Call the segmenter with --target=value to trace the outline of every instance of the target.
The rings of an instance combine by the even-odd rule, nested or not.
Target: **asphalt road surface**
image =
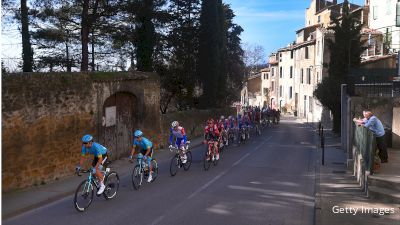
[[[294,121],[290,119],[282,120],[278,126],[262,129],[262,135],[256,137],[253,132],[249,141],[243,145],[227,149],[222,156],[217,166],[213,166],[206,172],[203,167],[204,146],[192,149],[193,157],[193,163],[189,171],[180,170],[174,178],[169,175],[169,159],[159,159],[160,174],[156,181],[150,184],[146,183],[137,191],[133,189],[130,176],[121,177],[120,189],[116,197],[108,202],[102,197],[97,197],[87,211],[83,213],[77,212],[73,205],[73,195],[13,218],[2,223],[8,225],[83,225],[89,224],[102,225],[157,224],[164,225],[194,224],[259,225],[293,225],[300,224],[309,225],[314,223],[315,156],[316,158],[315,138],[311,127]]]

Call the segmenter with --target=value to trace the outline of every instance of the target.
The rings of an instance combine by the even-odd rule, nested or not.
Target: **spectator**
[[[365,118],[363,119],[355,120],[358,124],[367,128],[373,132],[376,137],[376,140],[377,146],[379,150],[379,156],[381,160],[381,163],[386,163],[388,162],[388,158],[387,149],[385,141],[385,131],[383,126],[381,122],[377,117],[373,115],[371,111],[367,111],[363,112]]]

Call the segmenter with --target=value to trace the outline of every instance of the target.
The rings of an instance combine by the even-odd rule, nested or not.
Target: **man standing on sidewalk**
[[[377,117],[373,115],[371,111],[366,111],[364,115],[366,117],[362,120],[356,120],[359,126],[360,125],[365,127],[372,131],[376,136],[376,140],[378,149],[379,149],[379,156],[381,160],[381,163],[386,163],[388,162],[388,158],[387,149],[385,141],[385,133],[384,128],[381,122]]]

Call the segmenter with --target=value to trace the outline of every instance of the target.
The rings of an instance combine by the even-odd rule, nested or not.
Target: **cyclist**
[[[204,143],[206,143],[210,140],[214,140],[214,150],[216,154],[216,160],[219,160],[218,143],[220,136],[219,130],[217,124],[215,124],[213,119],[210,118],[207,122],[207,126],[205,127],[204,136]],[[209,158],[208,160],[210,160]]]
[[[258,109],[256,109],[254,117],[254,125],[255,125],[257,132],[260,128],[259,125],[260,127],[261,115],[261,111]]]
[[[227,140],[227,134],[225,126],[225,117],[222,115],[220,118],[220,119],[217,126],[218,126],[219,131],[220,135],[220,143],[221,143],[225,144]]]
[[[107,159],[107,149],[103,146],[100,144],[93,141],[93,137],[91,135],[87,134],[82,137],[82,139],[81,158],[78,166],[76,167],[76,171],[79,172],[80,170],[80,166],[84,163],[86,155],[90,154],[94,155],[94,158],[92,162],[92,171],[100,182],[100,187],[97,193],[99,195],[103,193],[105,189],[104,181],[104,177],[102,173],[101,172],[102,166],[101,166]]]
[[[152,172],[153,174],[151,162],[153,153],[153,145],[151,141],[143,136],[143,132],[137,129],[134,133],[134,138],[132,150],[129,159],[132,159],[135,152],[136,147],[138,146],[140,150],[140,153],[138,154],[138,158],[143,157],[143,160],[147,160],[148,165],[149,169],[149,176],[147,182],[151,182],[152,180]]]
[[[186,153],[182,150],[184,150],[184,147],[187,141],[187,137],[185,131],[185,130],[181,125],[180,127],[178,121],[173,121],[171,125],[170,134],[170,146],[168,147],[172,148],[172,144],[174,137],[176,138],[175,142],[175,146],[180,150],[179,153],[181,157],[182,161],[182,163],[186,163],[187,159]]]
[[[239,114],[236,119],[235,124],[236,129],[239,131],[237,132],[239,143],[241,142],[241,135],[243,131],[243,129],[245,125],[242,117],[241,114]]]
[[[243,123],[244,123],[247,134],[247,138],[249,139],[249,131],[251,124],[251,120],[248,114],[245,114],[243,117]]]

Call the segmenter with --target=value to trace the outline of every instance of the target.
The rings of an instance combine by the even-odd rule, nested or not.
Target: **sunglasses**
[[[89,143],[87,142],[83,142],[84,143],[81,143],[85,145]]]

